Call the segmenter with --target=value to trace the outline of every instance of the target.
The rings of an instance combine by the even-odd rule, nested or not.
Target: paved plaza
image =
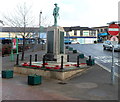
[[[15,73],[13,78],[11,79],[3,79],[2,82],[2,99],[5,100],[118,100],[118,84],[116,79],[116,85],[111,85],[110,75],[111,74],[99,66],[95,64],[95,65],[90,67],[90,69],[85,72],[81,74],[78,74],[72,77],[71,79],[63,81],[64,84],[60,84],[61,81],[54,79],[43,77],[41,85],[31,86],[27,84],[27,75],[17,74]],[[15,62],[16,61],[11,62],[9,58],[9,56],[5,57],[3,57],[3,64],[2,68],[3,70],[8,69],[13,69]],[[25,61],[23,61],[21,62],[29,61],[29,57],[30,53],[32,55],[38,54],[38,59],[39,61],[43,59],[42,58],[43,54],[45,54],[45,51],[40,51],[30,52],[30,51],[25,53]],[[75,62],[78,54],[74,54],[66,49],[66,54],[69,54],[70,56],[70,61]],[[86,60],[86,58],[82,59],[80,59],[80,62],[84,63]],[[33,56],[33,61],[34,59],[34,57]]]

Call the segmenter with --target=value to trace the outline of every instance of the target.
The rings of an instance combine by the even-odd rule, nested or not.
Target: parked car
[[[11,44],[12,42],[12,40],[8,39],[4,39],[4,41],[3,39],[1,43],[4,44]]]
[[[70,43],[75,44],[80,44],[78,41],[74,40]]]
[[[72,41],[68,39],[64,39],[64,44],[71,44],[72,42]]]
[[[112,50],[112,42],[108,40],[106,41],[104,41],[103,45],[103,49],[105,50],[109,49],[107,50]],[[114,50],[116,51],[120,51],[120,44],[116,44],[115,46],[114,44]]]

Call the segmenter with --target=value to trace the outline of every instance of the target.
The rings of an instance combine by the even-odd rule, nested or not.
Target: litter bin
[[[95,64],[95,59],[90,59],[92,60],[87,59],[89,60],[86,60],[87,65],[91,66]]]
[[[3,70],[2,73],[2,78],[13,78],[13,70]]]
[[[73,48],[69,47],[69,51],[73,51]]]
[[[73,50],[73,53],[77,53],[77,50]]]
[[[37,75],[33,74],[35,75],[28,75],[28,85],[37,85],[42,83],[42,76]]]
[[[84,54],[79,54],[79,58],[84,58]]]

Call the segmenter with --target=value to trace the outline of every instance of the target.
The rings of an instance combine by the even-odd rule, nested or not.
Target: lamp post
[[[39,28],[41,25],[41,17],[42,11],[40,11],[39,18]]]
[[[42,11],[40,11],[39,16],[39,28],[41,31],[41,19]],[[38,39],[38,43],[40,43],[40,32],[37,34],[39,34],[38,37],[39,41]]]

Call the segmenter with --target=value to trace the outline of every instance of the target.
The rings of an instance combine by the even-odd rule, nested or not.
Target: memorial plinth
[[[81,74],[91,68],[85,64],[84,65],[82,64],[81,63],[79,67],[76,67],[76,63],[74,62],[70,62],[64,63],[64,69],[60,69],[60,63],[50,62],[49,61],[47,65],[44,66],[46,67],[42,67],[42,62],[32,62],[32,66],[29,66],[29,64],[25,66],[22,65],[24,64],[22,64],[18,66],[14,66],[14,72],[16,73],[28,75],[34,74],[39,75],[45,77],[47,77],[60,80],[65,80],[69,78],[71,78],[75,75],[79,73]]]
[[[47,60],[50,61],[62,62],[61,61],[61,56],[63,56],[63,62],[67,62],[67,55],[65,54],[64,39],[64,31],[63,27],[57,26],[50,26],[52,27],[48,27],[47,32],[47,44],[46,48],[47,46],[46,51],[46,55],[45,55]]]

